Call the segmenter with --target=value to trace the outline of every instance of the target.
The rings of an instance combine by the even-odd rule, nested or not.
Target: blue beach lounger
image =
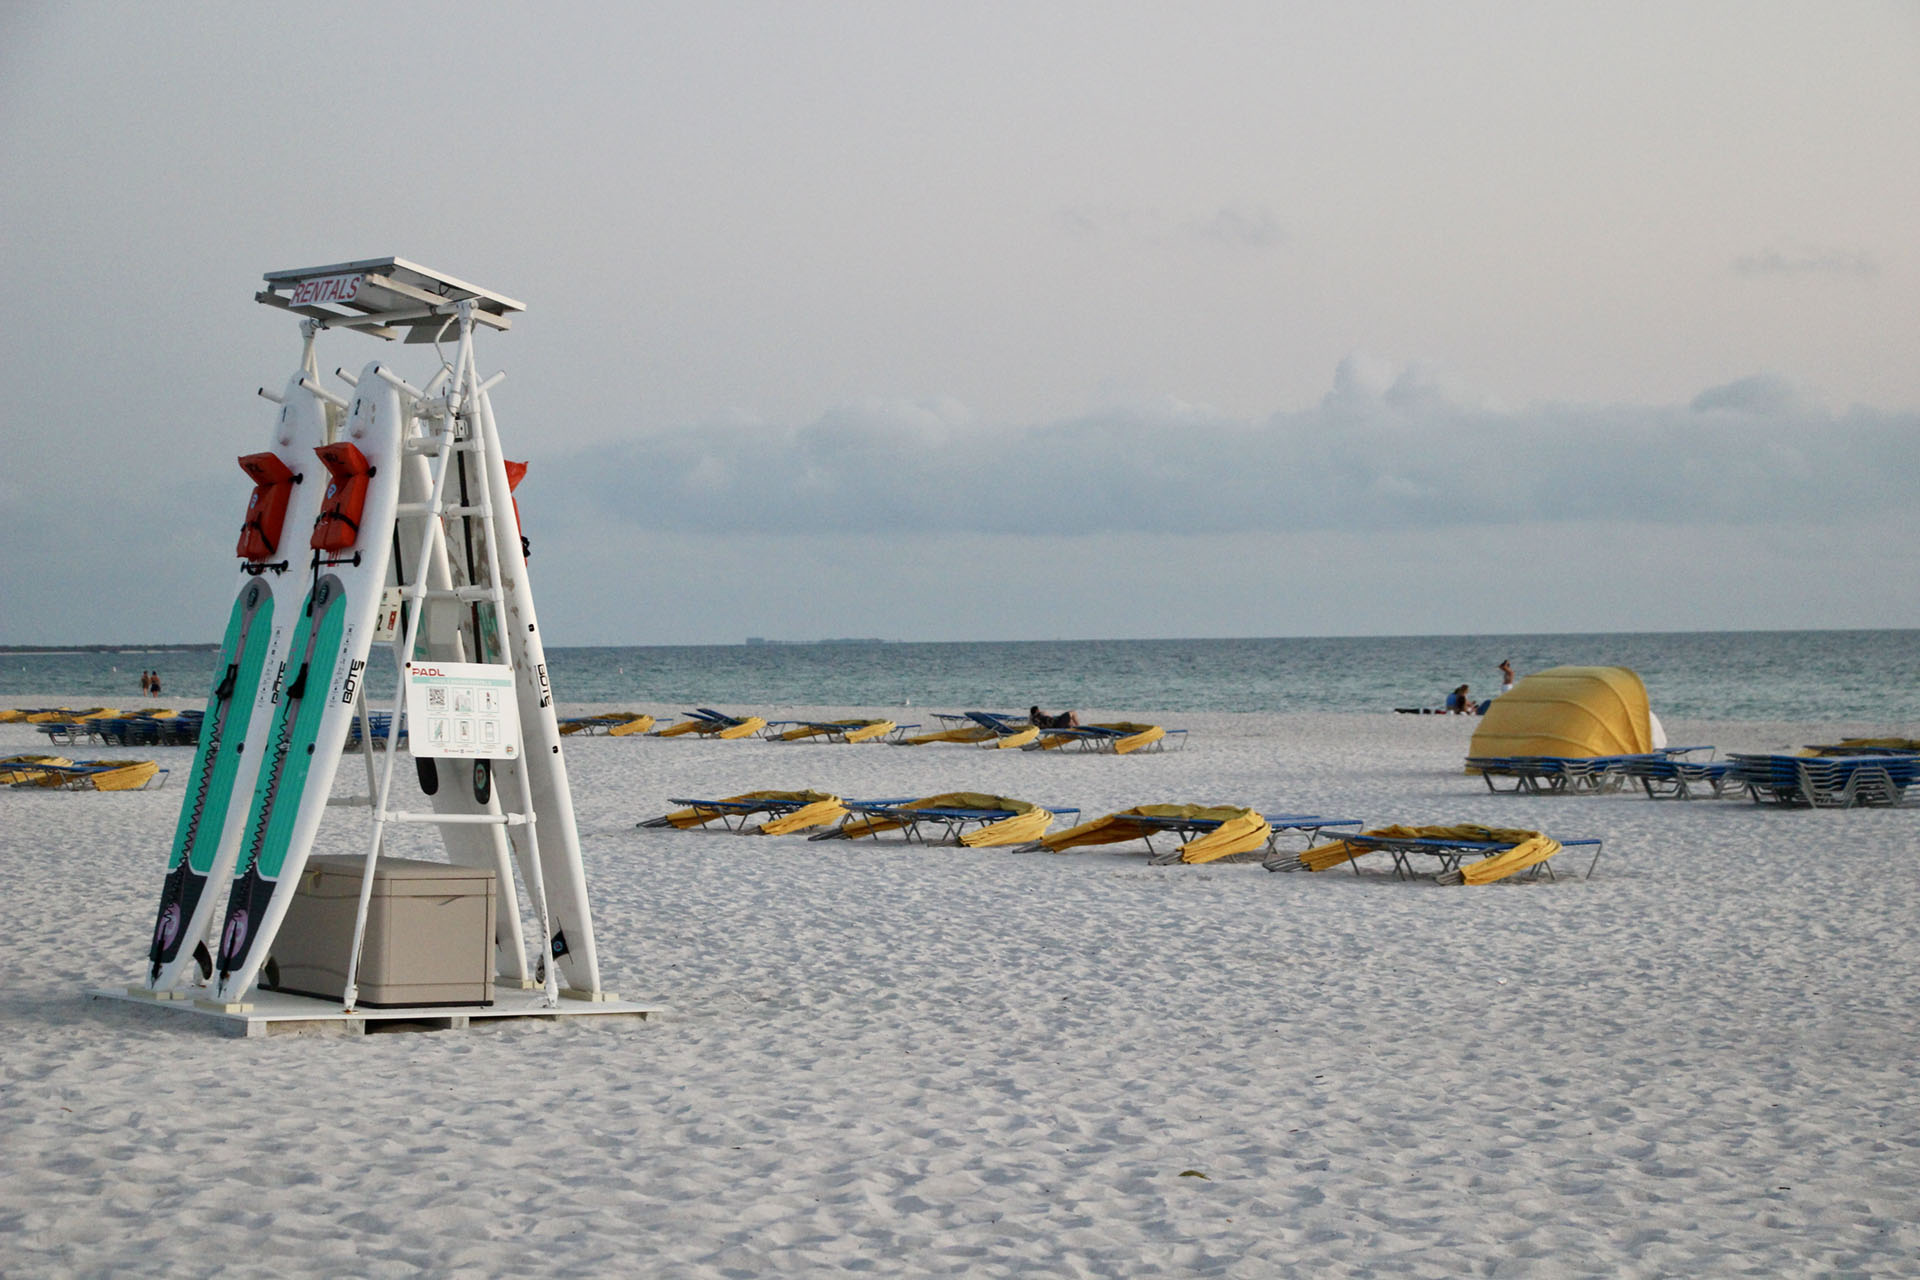
[[[1920,775],[1920,756],[1905,753],[1880,755],[1810,756],[1752,754],[1733,754],[1732,782],[1744,788],[1756,803],[1772,802],[1787,807],[1845,808],[1859,805],[1894,806],[1902,803],[1907,789]]]
[[[1265,864],[1269,871],[1324,871],[1375,851],[1386,852],[1392,860],[1396,879],[1410,879],[1416,876],[1412,860],[1416,855],[1433,859],[1439,868],[1436,878],[1442,884],[1479,884],[1509,878],[1521,872],[1555,878],[1547,860],[1565,848],[1590,848],[1594,851],[1585,876],[1590,878],[1602,853],[1603,841],[1599,838],[1556,840],[1536,831],[1490,828],[1469,824],[1450,826],[1390,826],[1339,838],[1289,858],[1273,859]]]
[[[1079,816],[1078,808],[1045,806],[1000,796],[961,792],[905,800],[847,801],[848,815],[840,827],[811,836],[812,840],[875,838],[886,831],[901,830],[907,840],[924,843],[955,842],[970,847],[1025,845],[1043,834],[1056,816]]]

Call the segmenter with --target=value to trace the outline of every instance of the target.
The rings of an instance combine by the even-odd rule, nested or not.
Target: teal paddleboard
[[[191,931],[186,926],[199,915],[198,907],[213,868],[240,764],[244,735],[272,635],[274,592],[257,576],[246,583],[235,600],[223,642],[182,809],[176,827],[163,893],[149,954],[149,983],[157,982],[164,968],[175,960]]]
[[[317,733],[329,699],[329,677],[340,649],[347,615],[347,597],[338,579],[330,574],[318,581],[293,632],[286,677],[267,737],[245,829],[246,833],[228,903],[217,966],[222,981],[247,963],[264,912],[275,891],[287,855],[317,744]]]

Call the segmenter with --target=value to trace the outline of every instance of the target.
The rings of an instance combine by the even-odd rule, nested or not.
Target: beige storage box
[[[425,861],[381,858],[376,867],[357,982],[359,1003],[374,1008],[491,1004],[493,999],[496,887],[494,871]],[[271,948],[261,985],[269,989],[334,999],[342,998],[365,864],[358,856],[311,857]]]

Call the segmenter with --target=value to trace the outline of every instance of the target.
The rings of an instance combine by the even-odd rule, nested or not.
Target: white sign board
[[[415,756],[518,759],[522,751],[513,670],[508,665],[417,661],[408,666],[406,699],[410,750]]]

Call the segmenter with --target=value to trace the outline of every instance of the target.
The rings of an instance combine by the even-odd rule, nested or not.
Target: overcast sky
[[[217,640],[234,583],[231,551],[248,486],[232,459],[259,447],[274,410],[253,389],[282,382],[300,354],[294,321],[251,302],[263,271],[397,254],[526,301],[527,315],[482,347],[508,452],[532,463],[520,497],[548,642],[648,644],[853,635],[942,639],[1920,626],[1920,7],[1913,4],[1048,4],[614,5],[0,4],[0,643]],[[431,352],[340,332],[321,338],[323,368],[386,359],[423,382]]]

